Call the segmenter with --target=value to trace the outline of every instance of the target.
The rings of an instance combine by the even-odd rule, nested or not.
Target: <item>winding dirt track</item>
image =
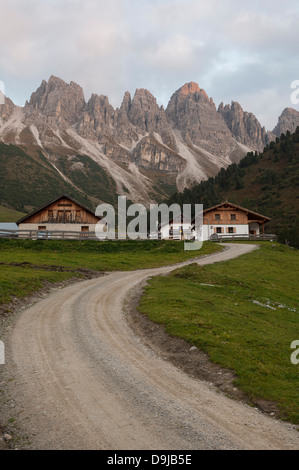
[[[10,335],[11,373],[14,378],[11,394],[19,410],[23,409],[18,418],[20,427],[29,437],[32,449],[108,449],[113,450],[136,449],[161,450],[230,449],[294,449],[299,447],[299,435],[295,427],[267,417],[254,409],[226,397],[209,384],[191,378],[144,346],[131,330],[123,312],[123,302],[129,292],[147,277],[169,272],[173,267],[129,272],[113,272],[101,278],[85,281],[57,290],[46,298],[27,309],[20,315]],[[236,257],[257,247],[253,245],[229,245],[226,251],[197,260],[201,265]]]

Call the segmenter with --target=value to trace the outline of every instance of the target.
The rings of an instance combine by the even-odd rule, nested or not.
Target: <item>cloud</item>
[[[7,94],[18,104],[22,105],[43,79],[48,79],[52,73],[67,81],[75,81],[83,87],[87,100],[93,92],[107,95],[114,107],[119,106],[126,89],[133,94],[136,88],[148,88],[157,98],[158,103],[166,105],[173,92],[187,81],[196,81],[216,102],[237,100],[260,118],[267,128],[271,128],[284,107],[291,106],[289,88],[291,80],[299,79],[298,72],[297,47],[299,40],[299,11],[298,2],[294,0],[284,3],[277,0],[254,0],[250,2],[203,0],[93,0],[80,1],[74,0],[2,0],[0,4],[0,17],[6,19],[2,23],[0,31],[0,79],[5,83]]]

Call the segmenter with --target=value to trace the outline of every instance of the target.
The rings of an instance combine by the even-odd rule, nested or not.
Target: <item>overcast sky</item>
[[[216,106],[222,101],[226,104],[233,100],[239,102],[244,110],[254,113],[267,130],[274,127],[284,107],[292,107],[299,110],[299,106],[290,103],[291,82],[299,79],[299,1],[257,0],[60,0],[0,0],[0,80],[4,81],[6,94],[17,104],[22,106],[43,79],[48,80],[52,74],[68,82],[75,81],[83,87],[86,101],[92,93],[105,94],[114,107],[120,107],[125,90],[134,94],[136,88],[146,88],[157,98],[158,104],[166,106],[172,94],[186,82],[194,81],[214,99]]]

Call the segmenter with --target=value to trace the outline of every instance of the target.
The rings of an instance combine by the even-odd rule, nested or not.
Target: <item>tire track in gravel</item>
[[[10,396],[16,405],[17,424],[21,432],[28,434],[30,443],[26,448],[39,449],[112,449],[160,450],[175,449],[187,450],[204,449],[294,449],[299,447],[299,434],[294,426],[270,418],[242,403],[229,399],[209,384],[190,377],[145,346],[130,327],[123,312],[123,303],[129,291],[135,288],[148,277],[169,272],[178,266],[167,267],[127,272],[113,272],[100,278],[81,282],[59,290],[22,312],[11,331],[8,341],[6,376],[14,378],[8,390]],[[198,264],[206,264],[233,258],[250,251],[257,246],[230,244],[225,251],[197,259]],[[179,264],[186,265],[195,260]]]

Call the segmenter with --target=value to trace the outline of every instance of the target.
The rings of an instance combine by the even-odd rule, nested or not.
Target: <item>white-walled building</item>
[[[259,235],[260,233],[264,233],[264,224],[272,219],[227,201],[222,203],[207,209],[203,211],[203,216],[202,237],[203,241],[209,240],[213,236],[222,235],[220,236],[239,235]]]
[[[36,210],[17,221],[18,228],[21,233],[22,229],[26,231],[30,230],[51,235],[51,232],[55,232],[59,231],[64,232],[80,232],[87,235],[90,232],[95,232],[96,225],[102,221],[100,217],[96,216],[94,212],[69,196],[63,195]],[[103,232],[107,228],[103,222]],[[67,237],[71,239],[71,234]]]
[[[258,235],[264,232],[264,224],[270,220],[269,218],[232,203],[227,201],[207,209],[203,210],[202,227],[195,227],[195,221],[191,221],[185,218],[183,220],[183,214],[176,219],[162,225],[159,229],[160,239],[191,240],[195,238],[204,241],[206,241],[218,235],[229,237],[231,235]]]
[[[181,216],[161,226],[159,231],[161,235],[161,239],[185,240],[189,240],[194,237],[192,221],[182,215]]]

